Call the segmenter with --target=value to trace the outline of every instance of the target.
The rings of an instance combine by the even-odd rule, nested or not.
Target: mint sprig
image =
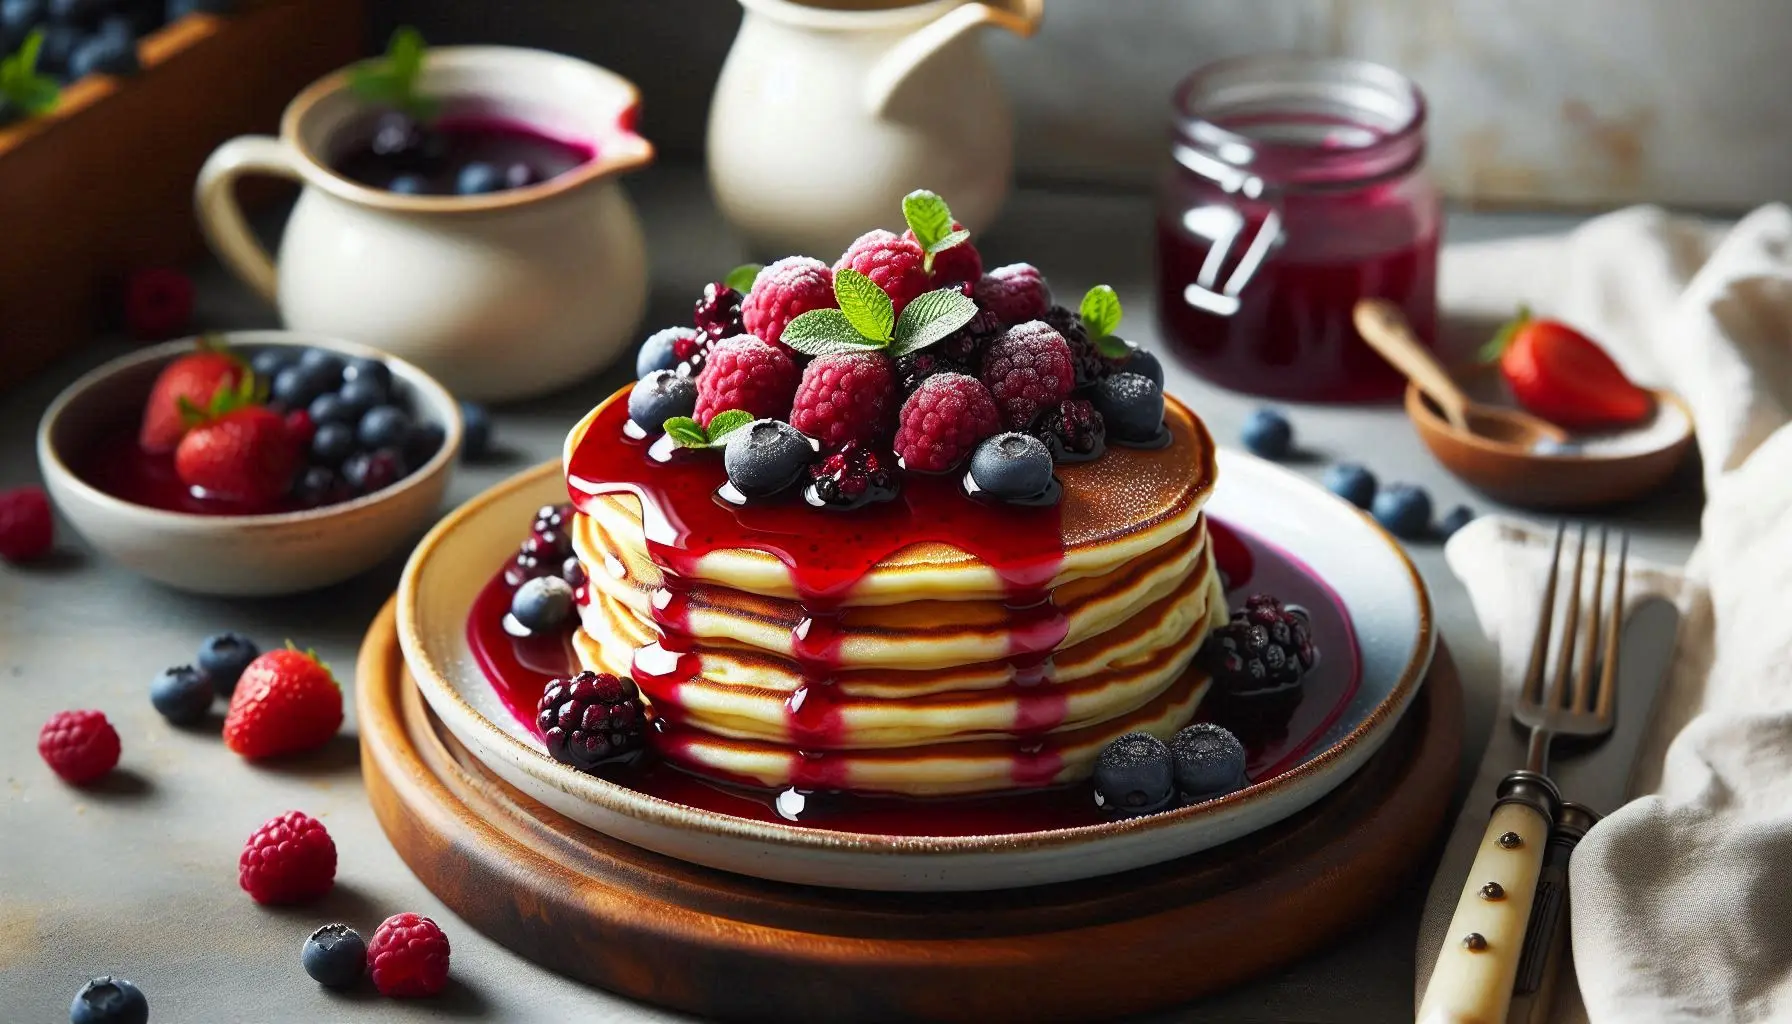
[[[60,97],[60,88],[55,80],[37,73],[37,64],[44,38],[43,30],[33,30],[23,41],[15,53],[0,60],[0,101],[29,116],[43,115],[54,109]],[[7,119],[0,113],[0,124]]]
[[[724,445],[729,434],[754,420],[754,416],[745,410],[733,409],[718,413],[712,417],[707,427],[690,417],[676,417],[665,420],[664,431],[681,447],[698,449],[717,448]]]
[[[944,199],[930,190],[921,189],[910,193],[902,201],[903,216],[917,242],[923,249],[923,270],[931,274],[934,257],[940,252],[967,241],[971,235],[967,230],[954,228],[954,219]]]
[[[975,303],[956,289],[941,289],[924,293],[911,301],[897,318],[891,298],[863,273],[844,267],[834,276],[834,289],[839,308],[810,310],[791,320],[779,339],[787,346],[814,357],[845,352],[885,352],[894,359],[939,342],[970,321],[978,313]]]
[[[1123,315],[1120,301],[1114,289],[1104,283],[1093,287],[1086,292],[1079,306],[1079,316],[1088,335],[1100,354],[1109,358],[1125,358],[1131,349],[1124,340],[1114,335]]]
[[[420,33],[412,26],[402,26],[393,33],[384,57],[363,63],[352,70],[350,78],[350,90],[365,100],[397,109],[419,121],[425,122],[434,118],[438,105],[435,100],[421,95],[418,86],[427,47]]]
[[[764,269],[762,264],[754,263],[745,263],[734,268],[723,278],[723,283],[728,287],[743,294],[749,292],[756,281],[758,274]]]

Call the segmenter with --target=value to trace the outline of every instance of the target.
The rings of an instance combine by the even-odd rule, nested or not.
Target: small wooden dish
[[[1404,408],[1428,449],[1452,474],[1494,499],[1516,506],[1543,509],[1577,508],[1611,504],[1642,497],[1662,486],[1682,463],[1695,437],[1691,410],[1681,398],[1670,392],[1653,389],[1657,409],[1651,422],[1619,432],[1574,437],[1578,450],[1552,454],[1458,430],[1448,423],[1440,407],[1415,384],[1408,383]],[[1515,405],[1492,367],[1479,367],[1452,376],[1469,394],[1492,405]]]

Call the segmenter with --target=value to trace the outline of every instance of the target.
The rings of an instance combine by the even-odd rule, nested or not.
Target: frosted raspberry
[[[833,289],[833,272],[825,263],[809,257],[793,256],[776,261],[762,269],[741,305],[741,317],[746,332],[791,351],[780,340],[785,326],[798,315],[816,309],[837,307],[837,303]]]
[[[788,414],[798,379],[797,367],[788,352],[751,335],[739,335],[718,342],[710,347],[705,367],[697,379],[698,392],[694,418],[706,425],[718,412],[742,408],[757,417],[785,418]]]
[[[1031,264],[1019,263],[996,268],[984,275],[975,286],[974,299],[1009,326],[1045,317],[1051,305],[1051,291],[1045,277]]]
[[[833,268],[835,274],[848,267],[866,275],[890,297],[897,315],[913,299],[929,289],[928,278],[923,269],[924,253],[918,243],[882,229],[876,229],[861,236],[851,244]]]
[[[946,472],[970,455],[980,441],[1000,431],[1001,421],[994,400],[981,382],[967,374],[941,373],[927,378],[902,406],[894,446],[905,468],[925,472]]]
[[[934,257],[930,280],[933,287],[942,287],[961,282],[977,283],[983,275],[983,265],[979,251],[968,240],[937,253]],[[906,230],[901,237],[906,241],[917,241],[912,230]],[[965,225],[955,220],[952,224],[952,230],[963,230]]]
[[[1064,338],[1043,321],[1029,321],[1010,328],[992,342],[986,351],[981,376],[982,381],[989,389],[1008,429],[1025,431],[1043,408],[1054,406],[1068,396],[1076,383],[1072,353]]]
[[[890,364],[883,356],[872,353],[844,353],[817,357],[805,369],[795,394],[790,424],[829,449],[855,440],[870,444],[886,438],[893,410],[894,380]]]

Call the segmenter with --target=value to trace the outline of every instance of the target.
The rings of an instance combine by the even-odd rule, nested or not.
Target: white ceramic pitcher
[[[741,0],[745,17],[719,79],[708,126],[708,163],[712,189],[723,214],[766,257],[801,253],[831,261],[854,237],[875,226],[900,228],[900,197],[919,187],[943,194],[957,218],[975,230],[992,220],[1007,195],[1012,167],[1012,127],[1006,97],[983,52],[977,28],[991,24],[1028,37],[1038,28],[1041,0],[889,2],[845,10],[841,0]]]
[[[473,196],[403,195],[365,186],[336,173],[328,164],[332,148],[366,108],[349,90],[347,69],[323,78],[290,101],[278,137],[246,136],[227,141],[212,154],[199,175],[195,196],[201,223],[218,256],[251,287],[278,307],[289,329],[349,339],[383,349],[422,366],[463,399],[506,399],[553,390],[600,369],[633,343],[647,295],[645,242],[634,208],[615,179],[652,161],[653,147],[632,130],[639,95],[630,81],[581,60],[537,50],[485,46],[431,48],[422,71],[424,94],[595,145],[597,157],[535,186]],[[305,186],[284,230],[277,263],[255,240],[232,193],[235,180],[250,173],[295,178]]]

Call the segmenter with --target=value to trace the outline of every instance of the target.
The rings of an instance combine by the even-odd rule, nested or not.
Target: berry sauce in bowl
[[[333,170],[358,183],[385,190],[418,195],[477,194],[524,187],[548,181],[597,158],[598,150],[592,142],[566,137],[506,116],[468,111],[448,114],[425,126],[396,113],[379,114],[369,124],[349,131],[350,140],[332,160]]]

